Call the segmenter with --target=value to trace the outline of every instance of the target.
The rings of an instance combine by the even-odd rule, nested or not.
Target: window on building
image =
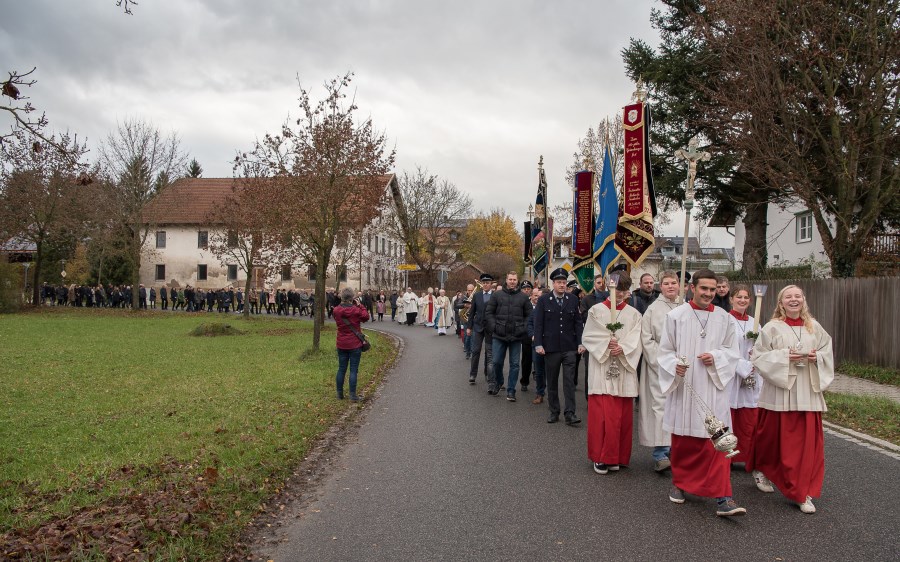
[[[316,265],[312,264],[307,264],[307,279],[310,281],[316,281],[317,275],[317,269]]]
[[[208,248],[208,231],[198,231],[198,248],[204,249]]]
[[[384,254],[386,253],[386,249],[387,245],[386,244],[386,240],[383,238],[382,237],[381,244],[381,253]]]
[[[292,268],[291,264],[284,264],[281,269],[281,281],[285,282],[286,281],[290,281],[292,278]]]
[[[813,226],[813,218],[811,212],[805,212],[796,215],[796,243],[809,242],[812,240]]]
[[[238,270],[238,266],[235,264],[227,265],[227,281],[233,281],[237,280]]]
[[[228,248],[236,248],[238,245],[238,237],[237,232],[233,230],[229,230],[227,234],[227,244]]]
[[[157,264],[155,267],[155,281],[165,281],[166,277],[165,268],[165,264]]]
[[[347,270],[346,266],[337,266],[336,270],[338,279],[342,282],[346,282],[347,280]]]
[[[156,248],[166,248],[166,231],[156,231]]]
[[[451,231],[450,234],[450,240],[455,242],[456,241],[459,239],[459,235],[458,232],[454,231]]]
[[[197,281],[207,281],[207,264],[198,264],[197,275]]]
[[[376,234],[374,238],[375,244],[374,250],[376,254],[377,253],[379,252],[379,238]]]
[[[371,277],[372,269],[370,265],[368,268],[367,266],[366,277],[367,281],[366,283],[367,285],[371,285]]]

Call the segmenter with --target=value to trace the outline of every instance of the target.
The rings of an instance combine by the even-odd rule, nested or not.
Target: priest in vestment
[[[424,325],[430,327],[434,326],[435,317],[437,313],[436,298],[434,295],[434,289],[429,287],[426,294],[425,293],[420,301],[420,306],[421,320]]]
[[[692,299],[668,313],[659,347],[658,359],[660,386],[666,397],[663,428],[672,434],[670,457],[673,485],[669,493],[671,502],[680,504],[685,502],[684,493],[717,498],[717,516],[743,515],[747,512],[733,500],[730,476],[730,463],[723,453],[716,451],[704,424],[704,406],[695,400],[685,384],[689,383],[711,412],[727,426],[731,426],[728,385],[734,376],[739,353],[734,325],[729,314],[722,309],[711,304],[716,292],[716,275],[707,268],[695,273],[692,279]]]
[[[669,458],[671,441],[671,434],[663,428],[663,420],[666,396],[661,389],[657,359],[665,321],[667,314],[679,305],[678,298],[678,278],[674,271],[666,271],[660,276],[660,296],[649,305],[642,318],[641,336],[643,351],[642,371],[639,383],[639,413],[638,436],[641,445],[653,448],[652,457],[654,461],[654,467],[657,472],[662,472],[671,467]]]
[[[435,300],[436,313],[435,324],[439,335],[446,335],[448,328],[452,326],[454,318],[452,312],[451,299],[447,297],[445,289],[439,289],[439,295]]]
[[[410,326],[414,325],[419,309],[418,300],[419,300],[415,293],[412,290],[409,286],[402,298],[404,309],[406,316],[406,325]]]
[[[620,466],[629,464],[632,448],[633,418],[633,402],[638,393],[637,367],[641,356],[641,314],[627,303],[632,280],[625,274],[621,274],[616,285],[615,298],[616,315],[613,320],[612,305],[609,298],[589,309],[582,337],[582,345],[589,352],[588,367],[588,422],[587,431],[588,455],[596,473],[601,474],[619,470]],[[619,323],[623,326],[613,333],[606,325]]]
[[[803,291],[798,286],[790,285],[780,291],[773,319],[762,328],[754,348],[752,363],[765,381],[759,399],[759,417],[755,436],[756,442],[751,469],[761,471],[784,496],[797,503],[803,513],[811,514],[817,511],[811,500],[820,496],[824,477],[824,441],[821,412],[827,411],[824,392],[834,380],[834,361],[831,337],[810,314]]]

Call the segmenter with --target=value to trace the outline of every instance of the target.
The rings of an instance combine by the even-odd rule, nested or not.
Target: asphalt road
[[[274,561],[398,560],[900,560],[900,460],[831,435],[826,435],[826,480],[816,515],[806,515],[779,494],[758,493],[748,473],[732,471],[735,499],[749,511],[747,517],[731,519],[715,517],[715,500],[690,496],[683,506],[668,501],[669,476],[653,473],[649,449],[635,444],[631,467],[603,476],[595,474],[586,456],[586,428],[546,423],[547,406],[530,404],[534,391],[519,395],[518,403],[487,395],[482,376],[476,386],[467,384],[468,365],[457,337],[438,337],[432,329],[385,323],[374,326],[402,336],[406,345],[402,356],[368,411],[356,437],[341,450],[325,479],[297,516],[278,529],[276,539],[256,553]],[[579,387],[579,415],[585,419],[583,387]]]

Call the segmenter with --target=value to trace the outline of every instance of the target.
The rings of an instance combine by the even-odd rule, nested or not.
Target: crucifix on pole
[[[687,150],[680,149],[675,152],[675,157],[684,160],[688,163],[687,178],[687,188],[685,194],[685,199],[683,207],[685,211],[685,222],[682,252],[681,273],[679,281],[679,295],[681,302],[684,302],[686,266],[688,239],[691,214],[694,203],[694,183],[696,175],[698,161],[709,161],[712,155],[708,152],[698,150],[699,140],[696,136],[689,141]]]

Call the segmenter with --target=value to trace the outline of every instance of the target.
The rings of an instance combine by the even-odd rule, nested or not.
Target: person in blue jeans
[[[349,390],[350,400],[354,402],[359,400],[357,389],[358,368],[360,363],[363,343],[360,325],[369,320],[370,316],[367,310],[356,297],[354,290],[346,287],[340,293],[341,303],[333,309],[333,316],[336,322],[337,330],[336,344],[338,359],[338,368],[336,376],[336,383],[337,399],[342,400],[344,396],[344,384],[345,376],[349,367]]]
[[[491,335],[492,341],[493,369],[493,381],[489,381],[489,395],[497,396],[503,385],[503,364],[508,351],[509,359],[509,376],[507,384],[507,401],[516,402],[516,387],[519,377],[519,364],[522,348],[522,341],[527,332],[526,324],[533,308],[528,296],[519,289],[518,274],[512,271],[507,274],[505,286],[502,291],[495,292],[487,304],[485,312],[486,332]]]

